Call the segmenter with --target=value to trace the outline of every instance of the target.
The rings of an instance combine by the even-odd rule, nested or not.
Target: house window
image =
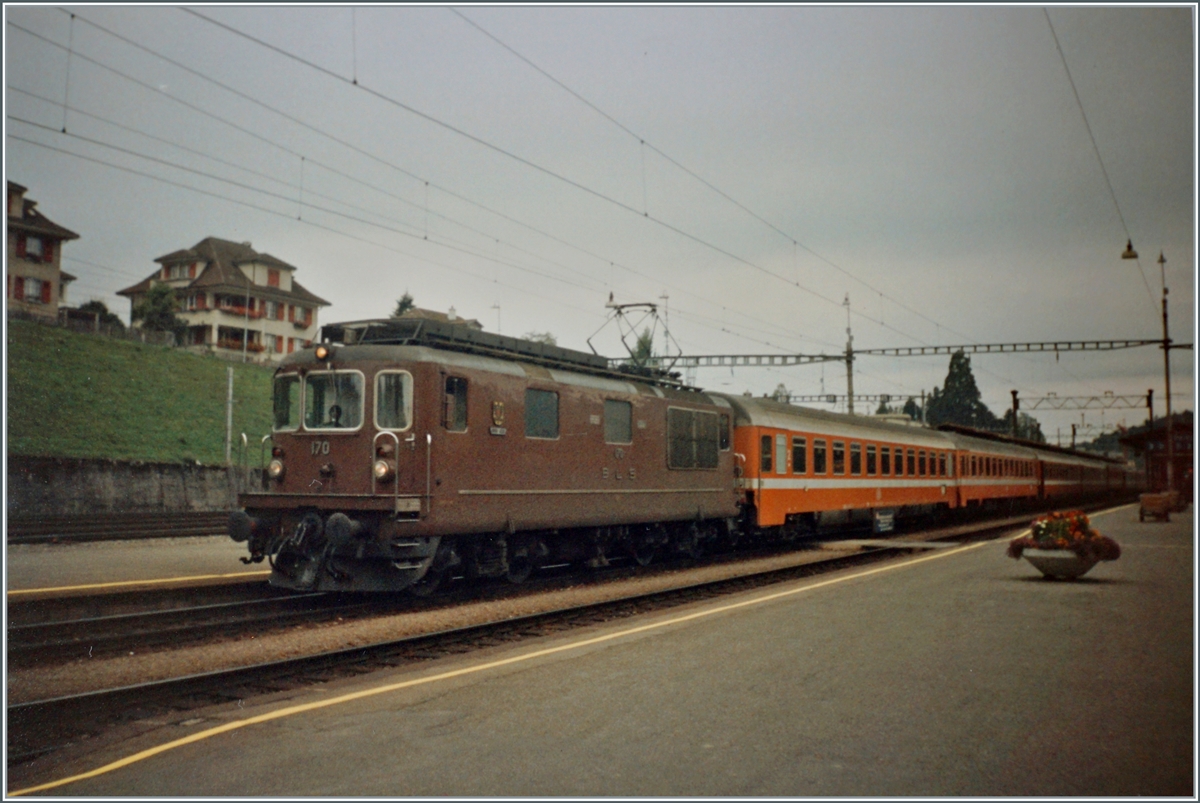
[[[630,402],[614,400],[604,400],[604,428],[605,442],[613,444],[626,444],[632,442],[632,406]]]
[[[807,473],[807,446],[805,438],[794,437],[792,440],[792,467],[793,473],[799,474],[803,474]]]
[[[525,433],[528,438],[557,438],[559,433],[558,412],[558,394],[554,392],[529,388],[525,393]]]
[[[274,269],[268,269],[267,274],[267,285],[273,287],[280,287],[280,275],[278,270]]]
[[[465,431],[467,427],[467,399],[468,383],[465,378],[449,376],[445,381],[444,417],[443,424],[449,431]]]
[[[49,296],[50,284],[39,279],[26,277],[24,280],[24,285],[23,296],[25,301],[29,303],[49,303]]]
[[[826,441],[822,439],[815,439],[813,445],[813,470],[815,474],[822,475],[827,474],[826,457]]]
[[[43,242],[41,238],[35,237],[27,237],[25,243],[25,255],[27,259],[34,260],[41,260],[43,256]]]
[[[276,319],[276,313],[277,303],[269,301],[265,303],[265,317],[269,319]]]

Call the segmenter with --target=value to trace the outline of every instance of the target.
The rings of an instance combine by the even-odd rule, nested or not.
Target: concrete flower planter
[[[1074,552],[1070,550],[1056,550],[1024,549],[1021,556],[1025,558],[1047,578],[1074,579],[1085,574],[1099,562],[1096,557],[1081,558]]]

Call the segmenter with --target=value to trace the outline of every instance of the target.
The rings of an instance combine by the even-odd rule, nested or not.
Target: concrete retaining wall
[[[153,463],[90,459],[9,456],[6,501],[7,514],[11,518],[92,514],[165,513],[232,510],[236,503],[236,496],[244,482],[240,469],[172,463]],[[259,473],[255,468],[251,481],[256,481]]]

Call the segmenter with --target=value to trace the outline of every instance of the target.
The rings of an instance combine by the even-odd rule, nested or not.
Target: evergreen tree
[[[875,412],[876,415],[882,415],[896,412],[892,408],[888,406],[886,402],[881,401],[879,406]]]
[[[983,402],[970,365],[970,358],[961,350],[952,355],[947,376],[941,391],[935,389],[927,404],[927,421],[930,426],[937,426],[943,423],[952,423],[984,430],[1000,429],[1001,423]]]
[[[394,320],[403,317],[404,313],[414,308],[414,300],[410,293],[406,291],[398,301],[395,309],[391,316]]]
[[[648,328],[644,328],[642,333],[638,335],[632,355],[634,363],[638,365],[644,365],[648,363],[653,355],[653,337],[651,332]]]
[[[1040,423],[1033,417],[1023,412],[1018,414],[1016,437],[1023,439],[1043,443],[1047,442],[1041,429]],[[1000,421],[1005,433],[1012,433],[1012,411],[1010,407]]]
[[[906,402],[901,410],[902,413],[909,416],[913,421],[920,421],[922,416],[922,408],[911,396]]]

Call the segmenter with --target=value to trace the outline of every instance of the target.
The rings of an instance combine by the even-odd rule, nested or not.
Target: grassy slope
[[[250,462],[257,466],[259,438],[271,430],[271,368],[235,363],[160,347],[87,335],[24,321],[8,321],[7,366],[8,454],[129,459],[163,462],[194,461],[216,465],[224,464],[225,412],[228,366],[234,367],[233,460],[237,461],[240,432],[246,432],[250,440]]]

